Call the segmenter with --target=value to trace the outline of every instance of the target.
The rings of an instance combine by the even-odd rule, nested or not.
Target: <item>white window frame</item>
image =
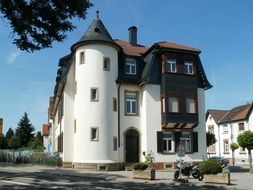
[[[90,140],[93,141],[99,141],[99,128],[97,127],[91,127],[90,130]]]
[[[136,75],[137,73],[137,71],[136,60],[128,58],[127,57],[125,64],[125,74],[132,75]]]
[[[80,64],[85,64],[85,51],[81,51],[79,54],[79,64],[82,65]]]
[[[136,92],[129,91],[125,91],[125,115],[138,115],[138,92],[134,91]],[[128,108],[128,104],[129,106],[129,111]],[[135,112],[134,110],[135,108]]]
[[[193,98],[186,98],[186,112],[188,113],[195,114],[197,112],[196,109],[196,100]],[[192,104],[194,105],[191,105]]]
[[[168,99],[168,112],[173,113],[179,113],[179,101],[178,97],[173,96],[169,96]],[[176,107],[175,111],[174,109],[174,106],[176,105],[173,105],[175,102],[171,102],[171,99],[175,99],[176,100],[176,104],[177,104]]]
[[[224,139],[223,142],[223,149],[224,153],[229,154],[229,140],[228,139]]]
[[[98,102],[99,100],[99,89],[97,88],[91,88],[90,91],[90,98],[91,102]],[[94,95],[93,92],[94,91],[96,91],[95,97],[92,95]]]
[[[167,72],[176,73],[177,71],[176,64],[176,60],[174,59],[167,59],[166,64],[167,68]]]
[[[184,62],[185,68],[185,73],[188,74],[194,74],[194,72],[193,68],[194,70],[193,66],[193,62],[189,61],[185,61],[187,62]]]
[[[163,135],[163,145],[164,145],[163,147],[163,153],[170,153],[175,152],[174,147],[175,147],[174,143],[173,134],[172,132],[164,132]],[[169,146],[170,143],[170,148]],[[164,149],[165,148],[166,146],[166,149]]]
[[[103,60],[103,69],[106,71],[110,71],[110,58],[108,57],[104,57]]]
[[[192,152],[192,136],[190,132],[182,132],[182,137],[184,145],[185,151],[186,152]]]
[[[223,134],[227,134],[228,132],[228,126],[229,125],[225,124],[222,126]]]

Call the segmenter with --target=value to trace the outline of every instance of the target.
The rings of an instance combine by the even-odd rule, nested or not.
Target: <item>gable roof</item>
[[[252,109],[252,104],[253,106],[252,102],[251,104],[249,104],[238,106],[230,110],[223,118],[219,120],[219,124],[225,123],[238,121],[243,120],[249,119],[248,118],[250,113]]]
[[[206,121],[208,118],[209,113],[217,124],[221,118],[222,119],[229,111],[230,110],[220,110],[211,109],[207,110],[206,117]]]
[[[211,109],[207,110],[206,115],[206,121],[208,118],[209,113],[213,118],[217,124],[222,124],[227,123],[240,121],[247,120],[251,112],[253,107],[253,103],[249,104],[248,104],[235,107],[230,110],[219,110]]]

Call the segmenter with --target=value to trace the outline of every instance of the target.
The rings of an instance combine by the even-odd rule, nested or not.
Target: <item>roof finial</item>
[[[97,17],[98,19],[99,17],[99,10],[96,11]]]

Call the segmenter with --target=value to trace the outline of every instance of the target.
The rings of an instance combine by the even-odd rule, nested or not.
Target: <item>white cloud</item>
[[[11,53],[7,58],[7,63],[9,64],[13,64],[18,58],[21,54],[22,53],[18,50],[16,51]]]

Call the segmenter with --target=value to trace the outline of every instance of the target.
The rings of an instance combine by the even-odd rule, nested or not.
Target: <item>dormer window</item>
[[[130,58],[126,59],[125,68],[125,74],[132,75],[136,75],[136,61],[133,59],[128,59]]]
[[[176,72],[176,60],[174,59],[168,59],[166,63],[167,68],[167,72],[177,73]]]
[[[189,61],[184,63],[185,67],[185,74],[193,74],[193,63]]]

